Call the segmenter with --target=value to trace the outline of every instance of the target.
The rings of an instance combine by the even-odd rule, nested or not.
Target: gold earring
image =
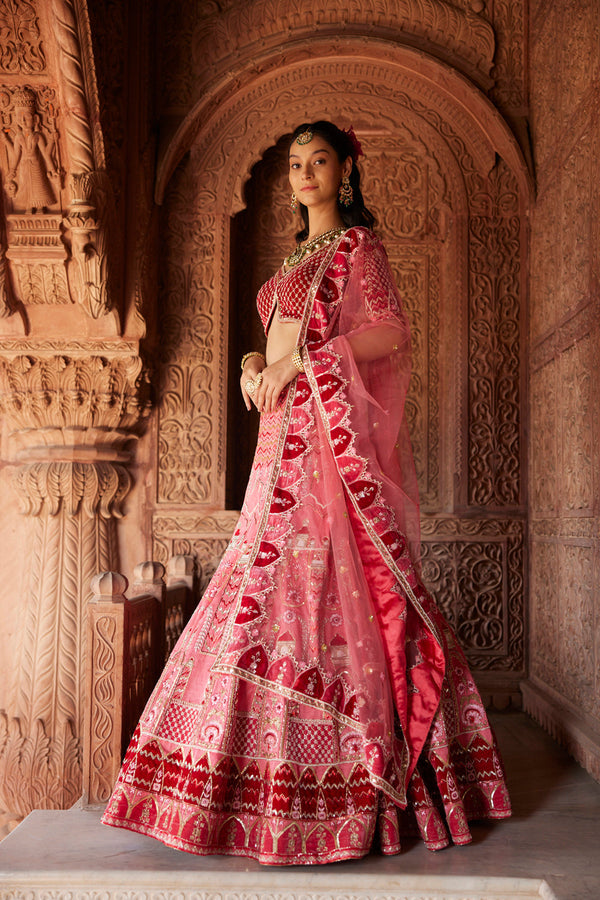
[[[290,208],[293,213],[296,213],[298,209],[298,203],[297,198],[295,192],[293,192],[291,196],[290,207]]]
[[[345,175],[342,178],[341,184],[339,190],[339,201],[342,206],[349,207],[353,202],[353,189],[350,183],[349,176]]]

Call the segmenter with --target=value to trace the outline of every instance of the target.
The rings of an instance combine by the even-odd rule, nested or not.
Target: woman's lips
[[[316,185],[308,185],[301,188],[301,192],[314,190],[316,189]]]

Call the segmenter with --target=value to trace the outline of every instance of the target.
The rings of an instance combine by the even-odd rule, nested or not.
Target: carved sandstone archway
[[[413,430],[423,496],[424,573],[441,605],[456,625],[473,664],[490,690],[513,693],[524,670],[523,546],[525,505],[524,485],[522,341],[529,186],[525,165],[505,123],[483,95],[456,71],[418,51],[383,42],[346,39],[334,55],[326,42],[299,48],[294,57],[263,59],[260,70],[241,74],[233,91],[230,84],[196,105],[178,131],[165,156],[158,176],[157,199],[164,200],[161,395],[157,427],[156,500],[153,528],[157,559],[174,552],[197,552],[210,572],[230,533],[237,515],[225,509],[226,455],[228,441],[226,405],[231,273],[231,217],[244,208],[244,184],[257,160],[299,121],[327,117],[344,124],[352,122],[367,151],[363,167],[369,199],[377,211],[392,263],[412,317],[416,367],[412,396]],[[265,254],[250,254],[265,275],[280,260],[290,238],[284,233]],[[281,210],[275,209],[270,220],[281,221]],[[283,209],[287,197],[273,201]]]

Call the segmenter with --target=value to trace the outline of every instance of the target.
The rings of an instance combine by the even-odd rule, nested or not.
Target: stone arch
[[[160,513],[153,524],[158,558],[168,551],[208,553],[212,544],[221,546],[235,517],[225,511],[226,421],[226,379],[222,377],[228,337],[231,217],[244,208],[244,182],[269,148],[299,121],[330,117],[378,143],[394,140],[400,125],[434,155],[445,180],[446,198],[440,196],[436,213],[441,219],[422,234],[438,230],[442,269],[440,284],[449,297],[440,327],[445,346],[437,349],[445,383],[427,386],[438,407],[437,432],[442,454],[451,460],[433,493],[424,526],[425,565],[451,619],[460,614],[460,591],[466,592],[475,611],[464,635],[474,666],[489,672],[499,670],[512,690],[523,673],[523,515],[525,499],[522,479],[524,402],[522,369],[525,275],[521,260],[526,244],[531,182],[519,148],[504,120],[479,90],[460,73],[424,52],[378,39],[343,38],[332,55],[330,42],[319,39],[283,59],[276,55],[262,59],[260,68],[240,73],[234,84],[224,82],[194,106],[169,145],[158,172],[156,197],[180,214],[184,239],[177,241],[181,272],[194,258],[195,274],[180,278],[170,301],[180,308],[179,336],[199,311],[214,323],[203,344],[190,338],[187,358],[170,362],[173,377],[167,400],[169,428],[159,427],[158,489]],[[198,424],[195,451],[212,460],[195,495],[190,472],[176,470],[179,448],[168,443],[184,420],[187,440]],[[497,593],[492,599],[473,581],[486,565],[493,572]],[[491,607],[498,637],[491,650],[483,649],[482,632]],[[167,522],[163,509],[189,509],[185,524],[177,511]],[[459,571],[461,585],[449,582],[447,573]],[[172,467],[160,487],[165,465]],[[448,408],[439,412],[442,394]],[[443,247],[447,232],[452,247]]]
[[[194,104],[170,141],[158,168],[155,197],[158,203],[162,202],[168,182],[182,156],[190,150],[202,155],[208,195],[213,194],[216,207],[222,210],[229,197],[231,215],[243,204],[242,185],[252,166],[282,133],[303,117],[313,119],[336,83],[347,81],[346,107],[356,116],[356,100],[367,96],[374,113],[380,99],[387,93],[402,105],[399,94],[404,93],[427,108],[441,110],[443,119],[454,124],[454,130],[465,142],[483,169],[496,152],[501,155],[519,178],[521,190],[529,197],[532,186],[523,157],[515,139],[503,118],[482,92],[456,69],[419,50],[378,39],[346,38],[337,42],[334,54],[329,39],[317,39],[296,50],[295,57],[282,60],[279,52],[261,60],[260,73],[252,63],[233,82],[229,74]],[[402,84],[402,92],[393,88]]]

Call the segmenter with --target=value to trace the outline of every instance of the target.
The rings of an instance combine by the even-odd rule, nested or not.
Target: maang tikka
[[[314,136],[313,132],[310,130],[306,130],[298,135],[296,139],[296,143],[300,145],[304,145],[310,143]]]

